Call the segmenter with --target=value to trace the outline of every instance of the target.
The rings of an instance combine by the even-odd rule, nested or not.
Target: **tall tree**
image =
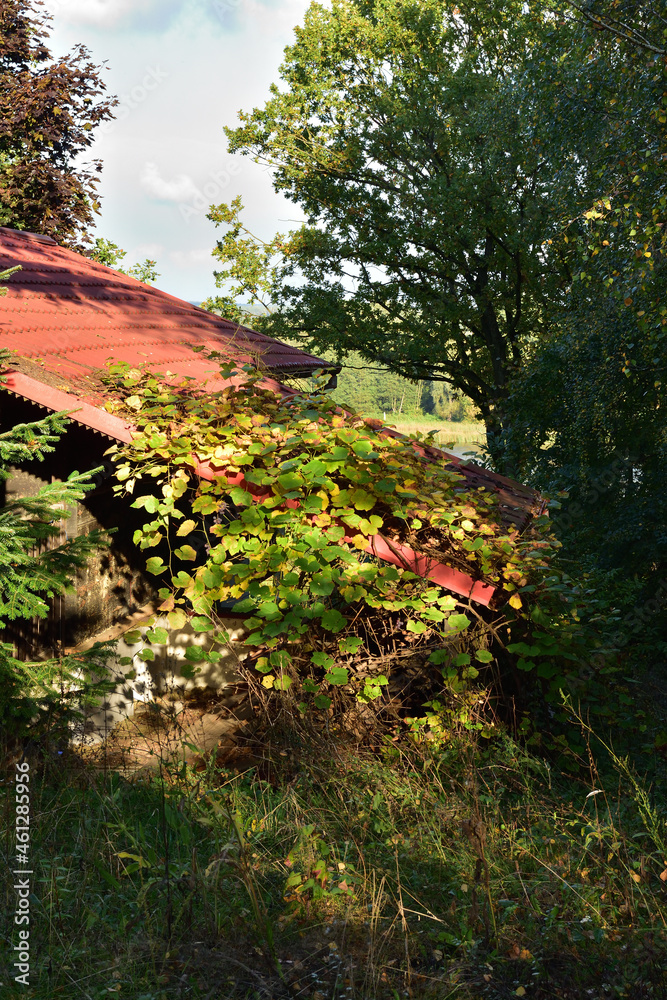
[[[265,107],[241,115],[241,127],[226,129],[231,151],[252,155],[272,165],[275,188],[300,205],[308,220],[299,230],[266,246],[284,257],[274,285],[279,311],[271,316],[272,327],[308,336],[315,347],[357,352],[409,378],[442,380],[471,398],[480,409],[497,463],[502,464],[499,442],[505,425],[505,400],[512,375],[521,365],[526,344],[541,333],[546,301],[563,295],[569,281],[567,266],[546,251],[564,209],[571,214],[587,203],[589,175],[574,152],[556,161],[537,133],[541,109],[521,106],[522,77],[554,31],[564,45],[572,26],[546,17],[543,5],[514,0],[467,4],[460,9],[442,0],[334,0],[330,8],[312,4],[280,71],[284,87],[274,86]],[[212,213],[237,232],[237,248],[221,242],[218,256],[232,269],[255,263],[239,228],[239,202]]]
[[[619,601],[652,598],[663,584],[667,560],[667,480],[667,360],[665,352],[667,329],[667,200],[663,170],[667,155],[667,25],[662,4],[632,0],[593,0],[584,4],[566,1],[559,14],[572,25],[571,47],[550,61],[551,112],[541,125],[557,152],[573,148],[580,134],[588,138],[588,170],[598,178],[600,197],[592,199],[584,212],[567,220],[552,248],[568,265],[573,278],[565,301],[550,307],[550,333],[528,356],[507,403],[511,421],[506,443],[523,475],[544,488],[570,493],[558,522],[566,557],[603,572]]]
[[[96,126],[111,117],[115,99],[103,98],[105,88],[99,68],[90,61],[88,51],[80,44],[62,59],[53,59],[45,43],[50,19],[35,0],[0,0],[0,224],[45,233],[60,242],[75,244],[85,238],[85,232],[99,206],[96,191],[101,164],[98,159],[83,167],[76,159],[92,144]]]

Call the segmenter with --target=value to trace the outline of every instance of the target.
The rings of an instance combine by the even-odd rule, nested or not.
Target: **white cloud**
[[[165,248],[163,244],[152,242],[154,243],[143,243],[134,247],[129,252],[127,256],[134,260],[140,260],[149,259],[157,261],[165,253]]]
[[[178,250],[170,252],[168,256],[170,261],[178,267],[188,268],[205,266],[207,264],[212,274],[213,266],[213,262],[211,249],[194,249],[187,251]]]
[[[61,22],[98,29],[162,33],[168,31],[179,17],[181,26],[187,30],[188,26],[205,23],[216,27],[226,34],[237,32],[250,25],[262,35],[291,29],[301,18],[308,0],[44,0],[45,8]]]
[[[210,205],[231,201],[237,194],[243,196],[245,223],[265,240],[298,224],[301,210],[273,191],[270,174],[248,157],[229,156],[221,126],[237,124],[238,109],[263,106],[287,45],[310,0],[109,0],[47,0],[55,14],[49,47],[60,55],[79,43],[87,45],[96,64],[106,63],[105,80],[109,93],[120,97],[116,120],[97,130],[93,153],[105,162],[100,185],[101,213],[95,230],[128,250],[127,265],[146,258],[157,260],[158,286],[184,299],[198,301],[215,292],[213,274],[216,264],[209,251],[224,232],[206,219]]]
[[[70,23],[103,28],[133,27],[142,28],[150,27],[159,29],[168,27],[176,16],[187,4],[187,0],[46,0],[45,6],[49,12]]]
[[[142,187],[151,197],[161,201],[180,203],[187,202],[199,197],[200,193],[192,177],[186,174],[178,174],[169,181],[162,178],[155,163],[147,162],[144,167],[141,178]]]

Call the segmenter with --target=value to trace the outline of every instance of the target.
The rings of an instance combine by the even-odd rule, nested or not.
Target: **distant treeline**
[[[369,368],[368,364],[359,355],[351,354],[346,358],[338,378],[338,385],[332,394],[336,401],[343,405],[350,406],[364,413],[411,416],[430,416],[446,421],[470,421],[476,419],[476,410],[472,401],[448,388],[444,383],[429,381],[412,382],[386,370]]]
[[[413,382],[380,367],[371,367],[358,353],[351,353],[345,358],[338,380],[338,384],[332,395],[336,402],[369,415],[386,415],[410,417],[430,417],[444,421],[467,422],[479,419],[475,405],[469,398],[449,388],[443,382],[425,381]],[[238,320],[261,331],[264,312],[261,308],[244,303],[238,305]],[[204,302],[194,303],[218,315],[229,315],[228,303],[216,298],[210,298]],[[336,357],[327,351],[318,351],[317,356],[336,363]],[[295,347],[304,347],[300,342],[287,339],[284,341]]]

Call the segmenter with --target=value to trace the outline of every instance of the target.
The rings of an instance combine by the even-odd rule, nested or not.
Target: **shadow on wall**
[[[110,675],[116,679],[116,688],[108,694],[97,709],[89,709],[85,715],[81,731],[74,736],[74,743],[94,743],[104,740],[114,726],[133,715],[135,706],[166,696],[176,699],[195,689],[221,690],[239,682],[238,667],[247,654],[247,648],[242,645],[242,639],[247,632],[239,618],[226,618],[220,623],[230,636],[226,647],[218,647],[222,655],[217,663],[205,663],[194,666],[185,659],[186,648],[197,645],[209,650],[213,644],[206,634],[196,633],[188,626],[176,631],[169,631],[168,643],[164,646],[144,643],[128,645],[121,636],[117,644],[117,657],[109,663]],[[154,659],[146,661],[140,658],[139,652],[146,648],[153,650]],[[151,619],[152,627],[168,627],[167,618]],[[149,627],[139,625],[138,629],[144,637]],[[119,662],[124,658],[131,658],[131,663],[123,665]],[[194,677],[187,676],[194,669]]]

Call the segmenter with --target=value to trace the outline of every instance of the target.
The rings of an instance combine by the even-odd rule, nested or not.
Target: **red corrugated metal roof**
[[[214,378],[216,367],[193,353],[192,346],[202,346],[238,363],[259,363],[272,374],[295,375],[335,366],[252,330],[223,319],[60,246],[50,238],[0,227],[0,271],[20,264],[21,270],[10,278],[8,295],[0,299],[0,346],[40,366],[47,382],[96,402],[91,378],[111,358],[134,365],[148,364],[156,369],[205,381],[215,390],[222,383]]]
[[[47,237],[0,228],[0,271],[18,264],[23,268],[10,279],[9,294],[0,299],[0,348],[15,350],[19,358],[3,376],[3,388],[54,410],[69,410],[74,420],[119,441],[130,441],[132,428],[125,420],[104,411],[105,393],[97,375],[110,358],[136,365],[149,364],[158,371],[190,376],[216,390],[224,385],[214,363],[190,351],[192,346],[204,346],[240,363],[260,361],[274,375],[304,373],[336,367],[249,329],[238,326],[61,247]],[[544,505],[535,491],[434,447],[414,445],[425,460],[454,465],[463,478],[462,488],[484,488],[496,494],[503,525],[522,531]],[[494,586],[414,552],[406,545],[377,536],[368,548],[381,559],[403,565],[478,603],[488,606],[496,592]],[[375,430],[402,437],[376,420],[365,421]],[[268,375],[264,382],[279,392],[289,391]],[[194,470],[207,479],[215,473],[203,463]]]

